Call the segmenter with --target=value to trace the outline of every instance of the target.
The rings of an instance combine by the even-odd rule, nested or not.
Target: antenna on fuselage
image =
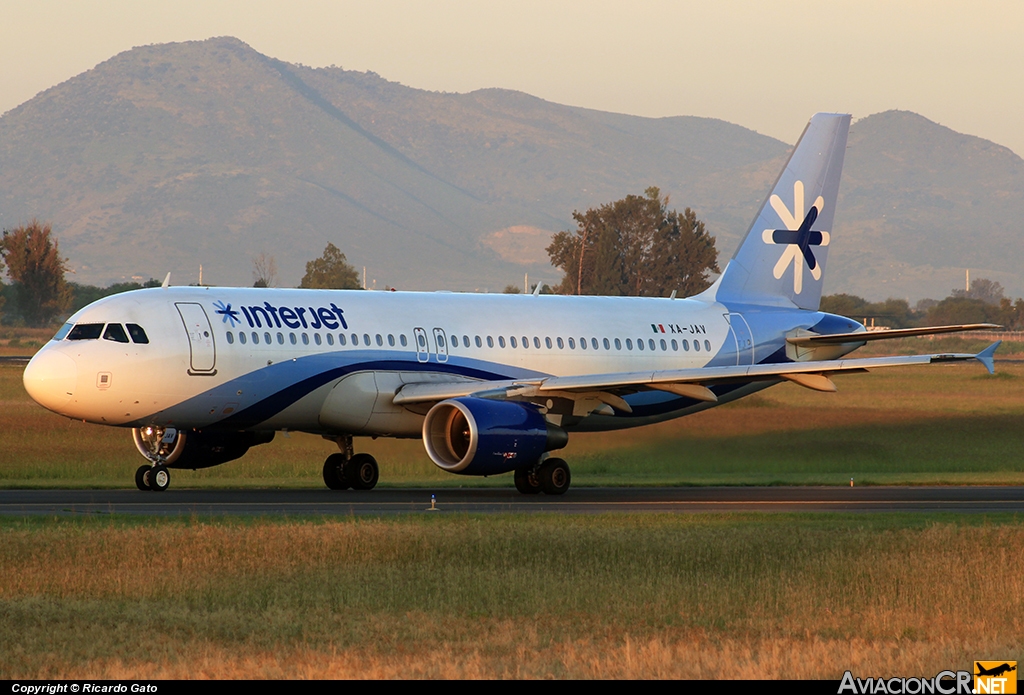
[[[171,274],[172,273],[168,272],[163,281],[161,285],[161,287],[165,289],[169,287],[170,280]]]
[[[677,290],[673,289],[671,293],[669,299],[673,300],[676,298],[677,294]]]
[[[545,285],[546,284],[542,282],[538,282],[533,292],[532,293],[533,296],[539,296],[542,290]]]

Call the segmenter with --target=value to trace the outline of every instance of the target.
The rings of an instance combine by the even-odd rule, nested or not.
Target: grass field
[[[847,668],[859,676],[931,676],[941,669],[968,669],[974,659],[1024,659],[1024,525],[1018,517],[935,514],[748,514],[560,516],[440,515],[381,519],[166,518],[0,519],[0,678],[307,678],[466,677],[687,678],[839,678]],[[1024,363],[1001,363],[994,378],[975,364],[892,370],[837,378],[839,394],[818,394],[790,384],[675,422],[625,432],[576,436],[566,451],[576,485],[810,483],[1023,483]],[[0,365],[0,486],[132,486],[131,474],[140,462],[127,431],[72,422],[41,410],[23,393],[20,367]],[[320,464],[333,445],[315,437],[295,434],[251,451],[244,459],[206,472],[175,472],[174,486],[320,486]],[[512,485],[507,475],[485,480],[446,476],[429,463],[419,441],[359,441],[381,461],[382,485]]]
[[[969,668],[972,660],[1024,658],[1024,528],[1015,520],[891,515],[688,515],[651,515],[589,517],[441,516],[368,521],[33,520],[0,522],[0,673],[6,678],[299,677],[505,677],[838,678],[848,668],[860,675],[932,675],[944,668]]]
[[[574,485],[847,484],[852,477],[857,484],[1024,483],[1024,439],[1018,435],[1024,418],[1024,363],[1001,362],[992,377],[977,363],[880,370],[873,373],[836,377],[839,394],[819,394],[791,384],[780,385],[736,403],[663,424],[621,432],[574,435],[562,455],[572,465]],[[0,487],[133,487],[132,474],[142,460],[131,443],[130,431],[74,422],[48,412],[32,402],[22,388],[20,366],[0,364]],[[253,449],[240,460],[206,471],[175,471],[174,487],[241,486],[319,487],[322,460],[335,449],[333,444],[315,436],[294,433]],[[374,453],[381,465],[381,485],[416,486],[512,485],[509,475],[485,479],[451,476],[431,465],[419,440],[374,440],[356,439],[357,449]],[[919,341],[936,350],[961,349],[972,346],[945,346]]]

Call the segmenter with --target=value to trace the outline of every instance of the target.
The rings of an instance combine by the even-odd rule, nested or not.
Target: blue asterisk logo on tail
[[[821,280],[821,268],[811,248],[815,246],[828,246],[830,239],[829,232],[810,229],[825,205],[821,195],[804,215],[804,189],[802,181],[797,180],[794,184],[794,204],[792,213],[777,195],[771,195],[770,202],[786,229],[765,229],[762,234],[763,243],[786,246],[772,272],[776,279],[781,279],[791,263],[794,268],[793,286],[795,294],[800,294],[802,290],[804,262],[806,264],[814,280]]]
[[[240,319],[237,311],[233,310],[230,303],[226,304],[220,301],[215,301],[214,306],[216,309],[216,314],[222,315],[222,322],[226,323],[230,321],[230,327],[234,327],[236,323],[240,323]]]

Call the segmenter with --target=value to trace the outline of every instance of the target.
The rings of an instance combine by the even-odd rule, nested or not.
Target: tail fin
[[[850,122],[850,115],[820,113],[813,116],[754,222],[719,280],[710,290],[719,302],[795,306],[816,311],[819,304],[842,168]]]

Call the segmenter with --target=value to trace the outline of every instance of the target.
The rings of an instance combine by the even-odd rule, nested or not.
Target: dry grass
[[[283,677],[684,677],[837,678],[846,667],[865,674],[929,674],[979,658],[1024,657],[1024,529],[1017,523],[920,525],[920,517],[783,517],[629,515],[597,518],[431,517],[425,520],[235,523],[44,523],[7,525],[0,539],[0,673],[16,678]]]

